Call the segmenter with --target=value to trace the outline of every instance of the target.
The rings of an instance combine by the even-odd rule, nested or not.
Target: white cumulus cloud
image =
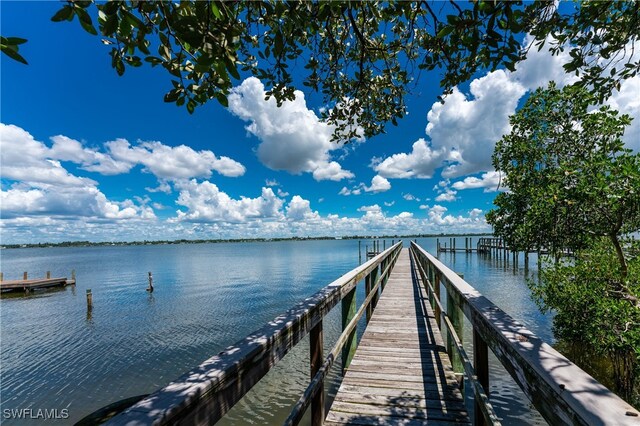
[[[412,145],[412,152],[395,154],[383,160],[372,168],[382,176],[388,178],[416,178],[427,179],[432,177],[434,172],[445,157],[445,151],[441,149],[433,150],[424,139],[421,138]]]
[[[168,146],[158,142],[143,142],[133,147],[126,139],[118,139],[105,144],[112,158],[120,162],[128,162],[134,165],[139,164],[158,178],[171,180],[195,178],[209,178],[214,170],[223,176],[234,177],[243,175],[246,169],[242,164],[228,157],[218,157],[210,150],[197,151],[185,145],[174,147]]]
[[[237,223],[244,222],[250,219],[275,219],[284,217],[281,211],[283,200],[277,197],[270,186],[262,188],[261,195],[255,198],[242,197],[238,199],[233,199],[226,193],[220,190],[218,186],[208,181],[198,182],[194,179],[176,183],[176,188],[180,191],[176,204],[186,207],[186,211],[178,210],[174,222],[186,221],[193,222],[228,222]]]
[[[372,179],[370,186],[364,188],[365,192],[372,192],[374,193],[385,192],[391,189],[391,185],[389,181],[380,175],[375,175]]]
[[[492,192],[500,189],[504,190],[505,189],[503,180],[501,174],[495,171],[488,171],[490,172],[483,173],[480,178],[473,176],[466,177],[464,180],[455,182],[451,186],[457,190],[484,188],[484,192]]]
[[[305,172],[312,173],[315,180],[338,180],[355,177],[350,171],[342,169],[341,165],[331,159],[330,151],[341,149],[344,144],[330,141],[334,128],[321,121],[312,110],[307,108],[304,93],[295,91],[295,100],[284,102],[279,108],[274,98],[265,101],[266,93],[263,85],[255,76],[244,80],[240,86],[233,88],[229,97],[229,109],[233,114],[249,123],[246,127],[247,131],[256,136],[261,141],[257,148],[257,156],[264,165],[274,170],[284,170],[294,174]]]

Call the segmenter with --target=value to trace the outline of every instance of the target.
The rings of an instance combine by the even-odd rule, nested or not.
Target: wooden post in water
[[[386,248],[386,240],[387,239],[383,240],[383,252]]]
[[[357,309],[356,308],[356,289],[354,288],[344,297],[341,303],[342,307],[342,329],[345,330],[351,320],[355,317]],[[342,350],[342,373],[344,375],[355,353],[357,346],[357,337],[355,328],[350,334]],[[319,362],[321,366],[323,362],[322,358]]]
[[[87,289],[86,291],[87,305],[87,309],[90,310],[92,309],[92,291],[91,289]]]
[[[437,254],[441,253],[440,252],[440,244],[439,239],[438,237],[436,241],[437,249]]]
[[[316,326],[311,329],[310,334],[310,373],[312,379],[322,366],[324,360],[323,353],[323,323],[322,319]],[[316,394],[311,401],[311,422],[312,426],[321,426],[324,421],[324,382],[323,380]]]
[[[358,243],[359,255],[359,264],[362,264],[361,247],[361,242],[359,239]]]
[[[72,269],[71,274],[71,278],[75,283],[76,278],[76,274],[75,269]]]
[[[46,273],[46,278],[49,279],[51,278],[51,273],[52,272],[48,271]]]
[[[153,283],[153,279],[152,272],[148,272],[148,280],[149,286],[146,290],[151,293],[154,291]]]
[[[447,292],[447,314],[461,343],[463,340],[463,326],[464,316],[462,310],[454,301],[449,292]],[[452,336],[448,334],[447,345],[447,351],[451,360],[453,369],[455,373],[464,373],[464,367],[461,359],[456,349]],[[461,278],[465,278],[462,273],[457,273]]]
[[[3,280],[3,274],[4,273],[0,272],[0,282],[4,281]]]
[[[482,386],[487,396],[489,396],[489,375],[488,352],[488,348],[486,343],[474,328],[473,332],[474,362],[474,368],[478,381]],[[478,402],[475,402],[474,417],[474,426],[485,426],[485,422]]]
[[[28,274],[25,270],[25,272],[23,272],[23,280],[27,280],[28,278]]]

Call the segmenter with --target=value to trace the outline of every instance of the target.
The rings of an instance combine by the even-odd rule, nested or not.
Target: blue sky
[[[479,74],[451,94],[444,105],[437,103],[439,74],[426,72],[408,100],[409,114],[386,134],[342,147],[328,141],[333,129],[317,119],[322,103],[318,94],[298,92],[297,99],[281,108],[263,100],[265,87],[253,77],[238,81],[227,109],[212,101],[191,115],[184,109],[162,102],[171,82],[163,69],[131,68],[120,78],[110,66],[109,50],[76,23],[54,23],[49,20],[61,5],[57,2],[4,2],[0,3],[3,35],[28,38],[19,52],[29,61],[28,67],[1,56],[1,101],[0,118],[2,243],[80,240],[108,241],[112,240],[225,238],[324,235],[359,235],[488,231],[483,215],[491,208],[500,177],[492,170],[490,158],[495,142],[509,130],[508,118],[531,90],[552,80],[565,85],[573,79],[562,71],[563,57],[552,57],[547,51],[535,52],[512,73],[503,70]],[[625,82],[609,101],[616,108],[637,118],[640,114],[640,76]],[[624,138],[629,147],[639,150],[640,128],[636,119]]]

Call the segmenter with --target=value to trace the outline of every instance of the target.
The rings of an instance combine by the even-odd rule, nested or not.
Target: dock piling
[[[76,272],[75,269],[72,269],[71,274],[71,278],[74,282],[75,285],[76,276]]]
[[[49,279],[51,278],[51,273],[52,272],[48,271],[46,273],[46,278]]]
[[[25,272],[23,272],[23,279],[26,281],[28,278],[28,274],[25,270]]]
[[[149,286],[146,290],[151,293],[154,289],[153,284],[153,279],[152,272],[148,272],[148,278]]]
[[[92,291],[91,289],[87,289],[86,291],[87,305],[87,309],[90,310],[92,309]]]
[[[0,272],[0,282],[4,281],[3,280],[3,274],[4,273]]]

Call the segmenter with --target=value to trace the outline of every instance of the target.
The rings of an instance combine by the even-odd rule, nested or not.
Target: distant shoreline
[[[449,234],[442,233],[438,234],[391,235],[375,236],[347,236],[333,237],[329,236],[313,237],[293,237],[271,238],[228,239],[197,239],[193,240],[181,239],[177,240],[131,241],[104,241],[100,242],[82,241],[69,241],[57,243],[4,244],[0,246],[0,249],[41,248],[68,247],[120,246],[157,245],[190,244],[232,243],[245,242],[303,241],[324,240],[356,240],[389,239],[428,238],[451,237],[459,237],[490,236],[493,234],[487,233],[451,233]]]

